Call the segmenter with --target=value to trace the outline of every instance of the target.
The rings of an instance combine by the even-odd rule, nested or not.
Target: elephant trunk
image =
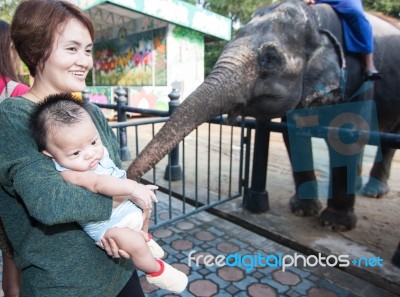
[[[169,153],[191,132],[197,127],[203,123],[219,115],[235,112],[238,112],[243,105],[246,87],[242,75],[244,73],[242,67],[232,66],[234,65],[226,59],[220,59],[213,71],[197,89],[185,99],[150,142],[128,168],[127,173],[128,178],[133,179],[137,179],[149,170],[165,156]]]

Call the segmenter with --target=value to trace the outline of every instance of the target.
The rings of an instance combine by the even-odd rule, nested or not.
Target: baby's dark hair
[[[50,130],[55,127],[60,127],[71,126],[81,121],[84,114],[89,112],[87,104],[73,97],[73,95],[69,93],[61,93],[47,96],[43,101],[39,103],[35,110],[32,114],[30,120],[30,128],[34,139],[38,147],[39,151],[43,151],[46,147],[47,136]]]

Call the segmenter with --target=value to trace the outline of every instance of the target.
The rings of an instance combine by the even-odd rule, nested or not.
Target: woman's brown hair
[[[56,32],[60,33],[63,29],[63,25],[70,19],[76,19],[82,23],[88,30],[93,41],[94,39],[94,29],[91,21],[79,8],[67,1],[55,0],[25,0],[19,4],[15,12],[11,26],[11,37],[14,43],[16,49],[21,59],[27,66],[31,75],[35,76],[38,69],[42,71],[46,62],[53,51],[53,45]]]
[[[11,47],[12,42],[10,34],[10,25],[6,22],[0,19],[0,76],[6,84],[6,77],[14,81],[19,81],[16,73],[16,69],[14,69],[14,64],[11,57],[11,50],[10,45]]]

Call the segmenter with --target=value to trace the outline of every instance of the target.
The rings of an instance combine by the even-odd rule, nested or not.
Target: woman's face
[[[37,74],[35,81],[41,82],[42,86],[49,93],[72,92],[82,91],[86,88],[85,79],[89,70],[93,67],[92,50],[93,43],[89,31],[82,23],[75,19],[69,19],[62,30],[55,33],[56,34],[53,46],[53,50],[49,58],[46,62],[43,71]]]

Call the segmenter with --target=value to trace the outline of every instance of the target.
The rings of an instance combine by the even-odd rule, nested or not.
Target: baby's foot
[[[145,276],[147,280],[150,284],[153,284],[163,289],[168,290],[174,293],[181,293],[186,287],[188,283],[188,277],[184,273],[180,271],[168,264],[157,258],[157,261],[161,267],[160,271]]]

